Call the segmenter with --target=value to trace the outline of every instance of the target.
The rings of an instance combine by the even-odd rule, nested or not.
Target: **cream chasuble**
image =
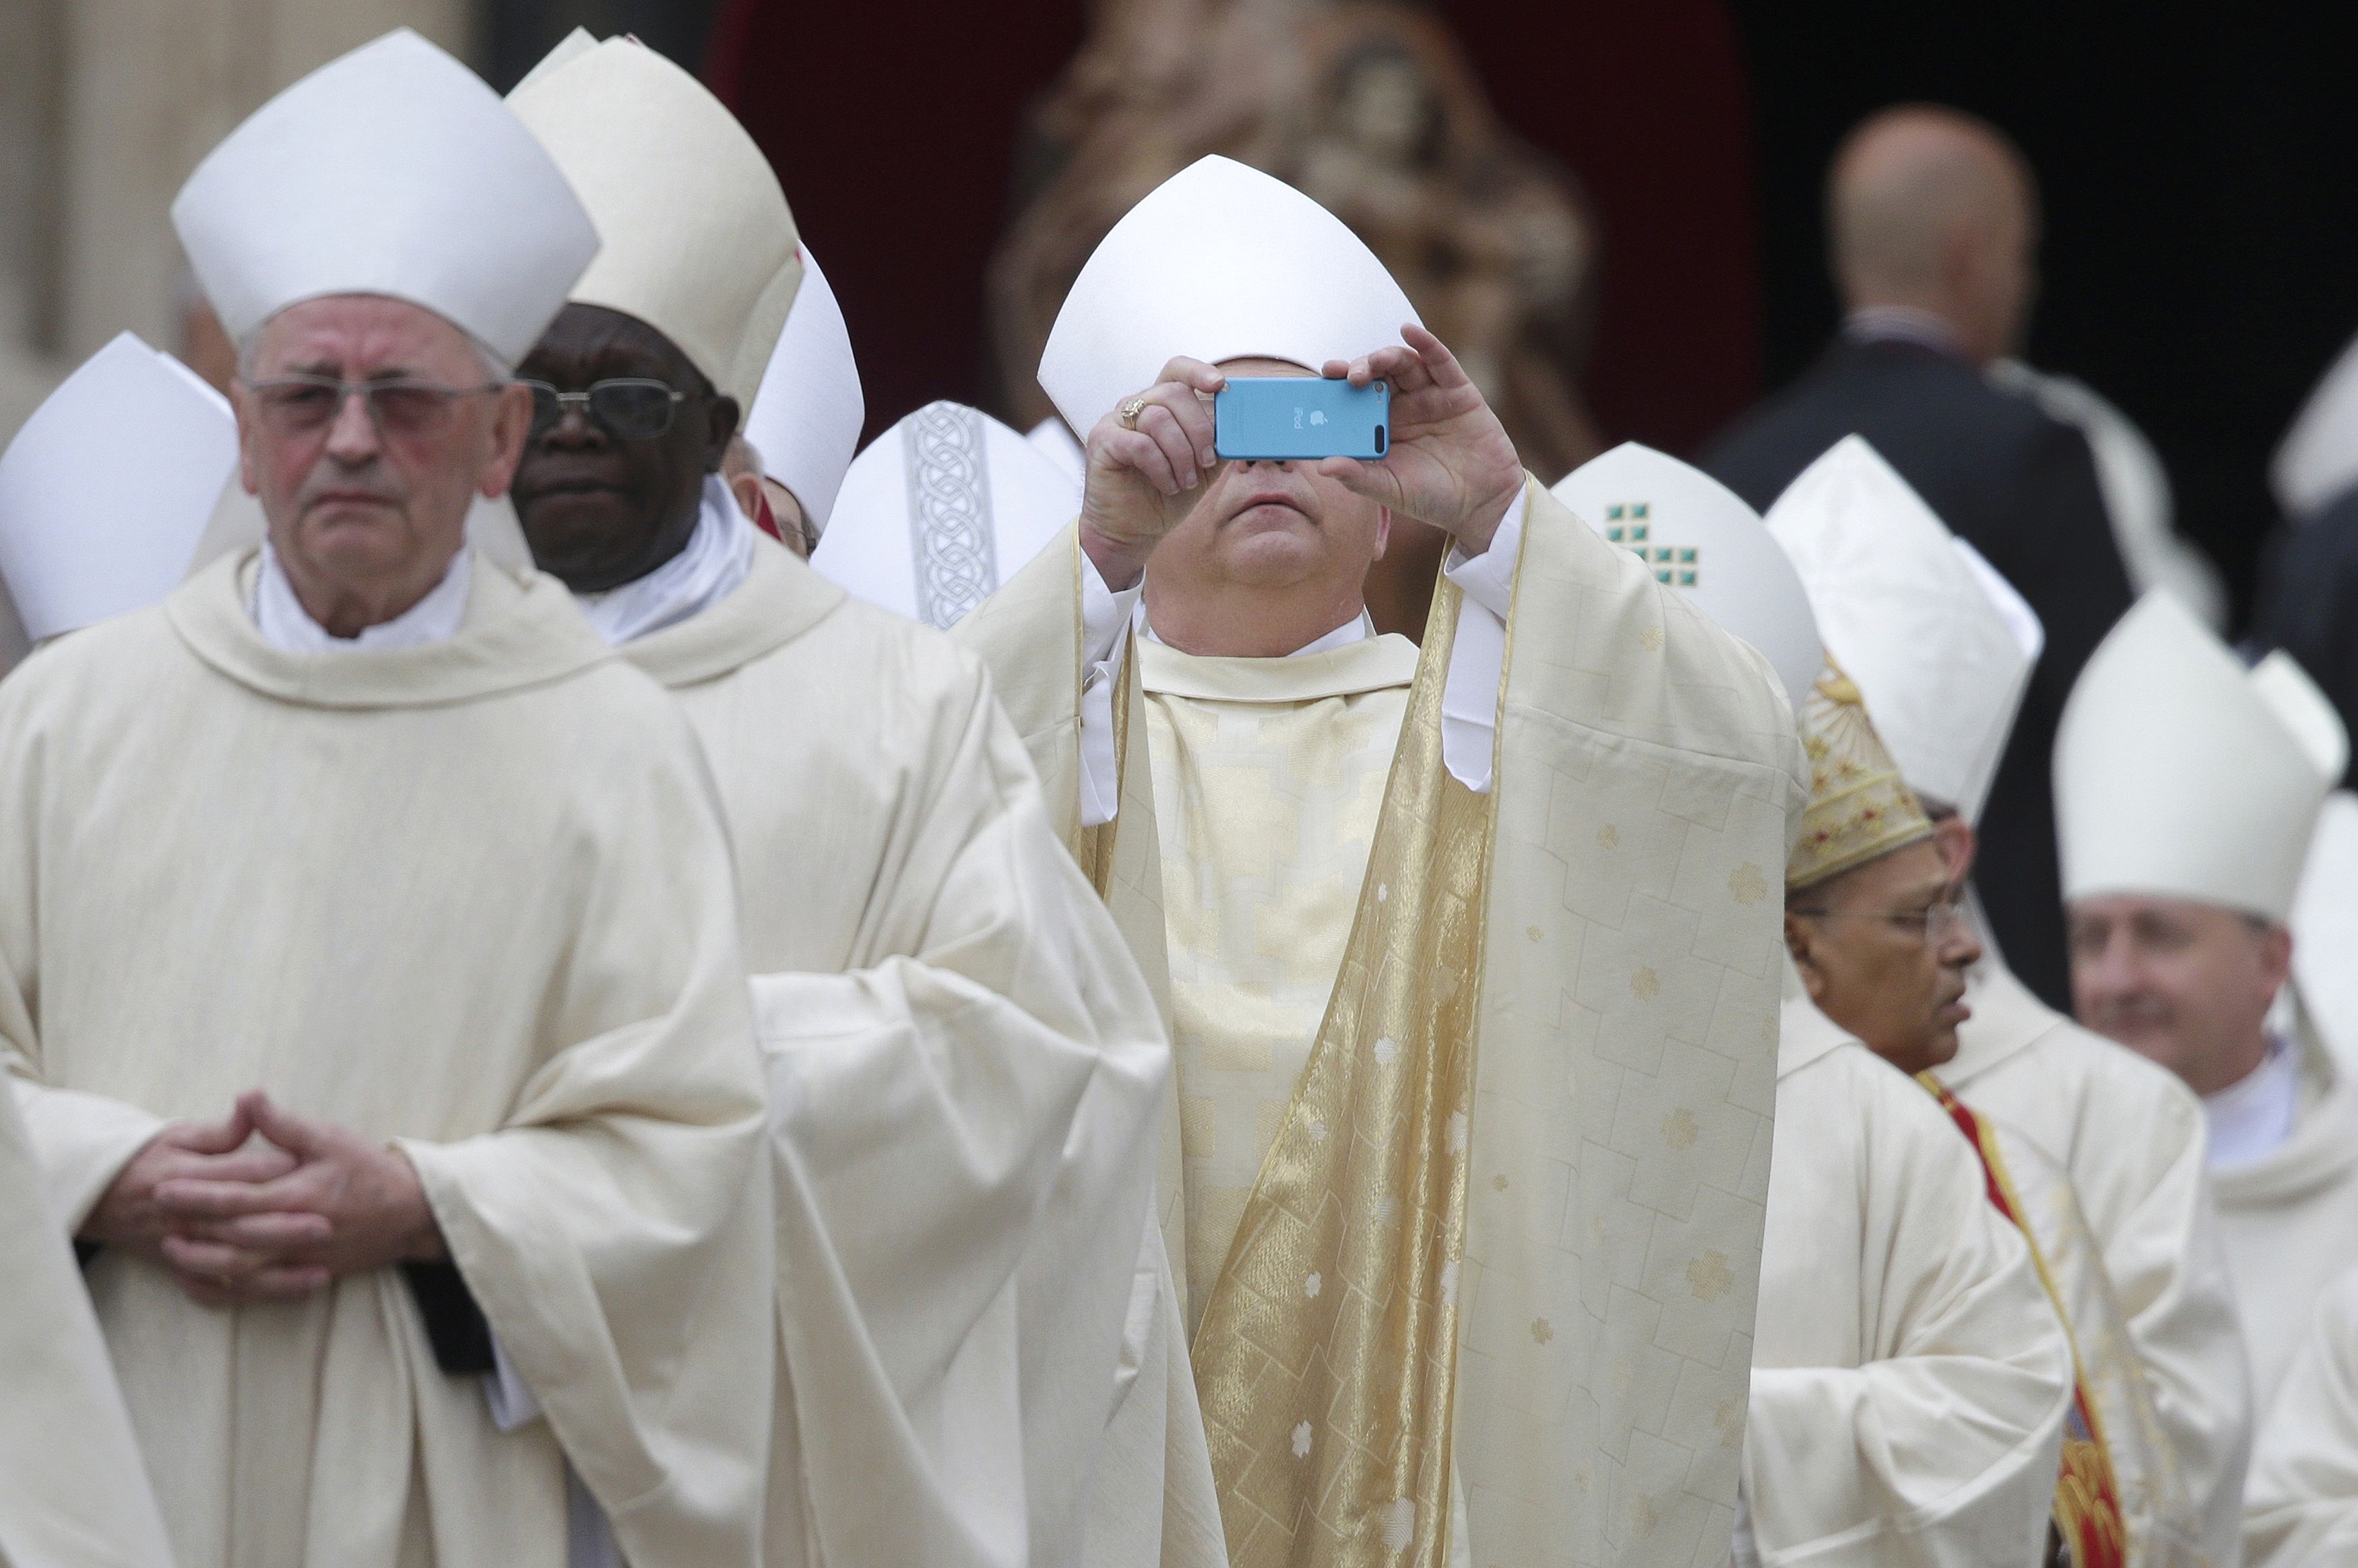
[[[1220,1562],[1217,1512],[1170,1267],[1151,1222],[1157,1123],[1171,1090],[1156,1000],[1044,814],[1036,781],[978,661],[933,631],[859,603],[763,537],[744,582],[701,613],[625,646],[626,656],[673,689],[705,746],[731,827],[757,1022],[770,1076],[779,1254],[778,1327],[784,1347],[767,1549],[771,1564],[904,1563],[1131,1568]]]
[[[2071,1349],[2020,1233],[1989,1203],[1982,1166],[1932,1098],[1796,995],[1784,1008],[1776,1140],[1744,1461],[1746,1491],[1759,1562],[1865,1568],[1900,1563],[1925,1568],[2028,1568],[2041,1562],[2071,1384]]]
[[[2202,1557],[2214,1565],[2234,1562],[2243,1485],[2252,1441],[2250,1377],[2204,1162],[2205,1138],[2201,1105],[2174,1075],[2046,1007],[1993,957],[1972,972],[1966,999],[1973,1014],[1961,1028],[1959,1054],[1934,1075],[1969,1105],[2028,1140],[2063,1167],[2097,1247],[2137,1357]]]
[[[2249,1162],[2211,1172],[2224,1249],[2251,1366],[2258,1441],[2265,1444],[2278,1389],[2330,1281],[2358,1262],[2358,1085],[2342,1076],[2304,1017],[2296,1037],[2301,1047],[2301,1092],[2297,1121],[2292,1135],[2271,1153]]]
[[[655,685],[607,655],[556,581],[473,560],[464,628],[428,647],[301,656],[269,648],[245,610],[253,555],[218,561],[158,606],[46,647],[1,687],[0,863],[0,1033],[56,1210],[75,1228],[124,1162],[167,1119],[215,1117],[257,1083],[293,1109],[395,1141],[416,1166],[456,1266],[546,1419],[498,1433],[477,1378],[441,1373],[397,1271],[350,1275],[302,1303],[211,1311],[188,1303],[161,1267],[109,1249],[87,1271],[92,1293],[182,1568],[556,1568],[566,1560],[566,1460],[597,1499],[633,1568],[755,1563],[773,1356],[769,1191],[762,1177],[763,1086],[742,980],[726,837],[692,734]]]
[[[5,1368],[6,1397],[0,1404],[0,1563],[15,1568],[171,1568],[166,1531],[70,1248],[44,1197],[43,1174],[12,1096],[0,1096],[0,1368]]]
[[[1295,658],[1197,658],[1145,639],[1135,645],[1144,690],[1164,881],[1174,1055],[1184,1088],[1180,1107],[1189,1229],[1185,1270],[1191,1303],[1208,1301],[1271,1146],[1294,1097],[1343,960],[1419,654],[1414,643],[1394,634]]]
[[[2244,1560],[2248,1568],[2316,1568],[2358,1562],[2358,1269],[2334,1279],[2319,1298],[2313,1320],[2298,1347],[2255,1452],[2244,1505]]]
[[[2077,1374],[2074,1407],[2067,1422],[2053,1516],[2063,1539],[2072,1543],[2073,1568],[2126,1563],[2137,1568],[2191,1568],[2212,1561],[2201,1541],[2197,1518],[2155,1409],[2151,1390],[2077,1194],[2061,1164],[2014,1128],[1962,1102],[1928,1073],[1921,1079],[1983,1162],[1993,1202],[2031,1246],[2034,1266],[2067,1335]]]
[[[1166,660],[1132,636],[1115,725],[1123,765],[1119,817],[1102,828],[1079,828],[1080,554],[1070,532],[957,628],[987,657],[1062,827],[1150,973],[1172,977],[1191,1202],[1164,1204],[1171,1254],[1213,1280],[1193,1297],[1195,1362],[1230,1552],[1238,1564],[1464,1561],[1535,1565],[1717,1563],[1731,1533],[1773,1103],[1780,869],[1807,783],[1789,710],[1768,666],[1534,485],[1528,489],[1489,795],[1472,795],[1444,769],[1440,711],[1460,589],[1445,583],[1405,694],[1383,642],[1282,663],[1336,668],[1224,682],[1226,661]],[[1160,823],[1166,779],[1211,801],[1263,798],[1249,820]],[[1251,863],[1299,853],[1282,888],[1255,888]],[[1379,764],[1389,763],[1372,829],[1348,827]],[[1215,1272],[1193,1240],[1202,1227],[1236,1232]],[[1213,843],[1203,864],[1162,866],[1164,853]],[[1213,1042],[1209,1021],[1225,1013],[1243,1034]]]

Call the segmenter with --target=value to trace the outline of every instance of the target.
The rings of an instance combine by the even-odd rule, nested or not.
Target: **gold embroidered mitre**
[[[1800,838],[1789,857],[1785,881],[1790,891],[1806,888],[1886,853],[1931,836],[1931,823],[1902,779],[1896,764],[1873,726],[1858,689],[1829,654],[1825,668],[1802,706],[1799,722],[1811,770],[1811,796]]]

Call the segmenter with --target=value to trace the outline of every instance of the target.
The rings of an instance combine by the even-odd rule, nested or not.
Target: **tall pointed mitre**
[[[1076,277],[1049,334],[1038,379],[1073,430],[1086,435],[1106,413],[1156,382],[1168,360],[1184,354],[1213,364],[1236,358],[1271,358],[1317,371],[1332,359],[1348,360],[1401,341],[1402,324],[1420,320],[1404,293],[1369,248],[1339,220],[1285,182],[1226,157],[1212,155],[1174,176],[1140,201],[1106,235]]]
[[[1979,818],[2044,638],[2035,615],[1943,523],[1863,437],[1853,435],[1835,445],[1797,477],[1765,515],[1768,532],[1798,568],[1827,647],[1863,692],[1884,741],[1919,796],[1956,808],[1969,823]]]
[[[227,401],[180,363],[124,331],[79,367],[23,426],[0,460],[0,572],[28,640],[35,643],[154,602],[180,583],[209,518],[239,459],[234,421]]]
[[[1070,524],[1079,510],[1080,491],[1071,477],[1014,429],[971,407],[945,401],[927,405],[896,423],[854,460],[836,503],[837,522],[812,556],[813,567],[859,598],[945,630],[955,624],[1024,567]]]
[[[2053,769],[2063,888],[2067,900],[2114,892],[2207,902],[2279,923],[2288,917],[2319,810],[2347,752],[2340,722],[2288,660],[2247,673],[2232,652],[2169,594],[2154,591],[2146,595],[2101,643],[2073,688],[2059,725]]]
[[[1812,791],[1800,838],[1788,859],[1788,891],[1801,891],[1932,835],[1932,826],[1881,740],[1860,691],[1831,654],[1801,709],[1800,726],[1812,773]]]
[[[826,532],[866,420],[863,392],[844,314],[814,254],[806,243],[801,252],[803,277],[784,327],[763,369],[745,425],[745,436],[759,453],[765,474],[792,492],[817,535]]]
[[[795,228],[784,195],[766,158],[730,113],[688,72],[632,38],[615,38],[587,48],[570,38],[510,94],[508,103],[578,190],[605,243],[569,295],[573,301],[626,313],[659,330],[721,391],[750,408],[803,276]]]
[[[2358,482],[2358,339],[2353,339],[2326,370],[2276,452],[2269,470],[2272,489],[2288,519],[2302,523]]]
[[[1651,569],[1659,581],[1683,590],[1718,624],[1761,653],[1775,669],[1798,715],[1823,666],[1823,648],[1802,582],[1751,508],[1725,486],[1692,466],[1636,442],[1627,442],[1590,460],[1552,486],[1552,493],[1609,541],[1628,548]]]
[[[511,365],[536,341],[599,249],[597,230],[556,165],[492,90],[457,60],[407,29],[396,30],[326,65],[285,90],[249,117],[200,163],[173,203],[172,217],[197,277],[230,336],[243,342],[285,307],[322,296],[370,293],[408,301],[436,311]]]

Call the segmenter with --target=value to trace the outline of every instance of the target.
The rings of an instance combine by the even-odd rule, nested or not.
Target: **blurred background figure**
[[[2046,643],[1986,807],[1982,892],[1996,942],[2017,977],[2054,1006],[2069,996],[2048,764],[2060,708],[2083,662],[2132,599],[2086,439],[2029,402],[1990,385],[1985,369],[2022,344],[2037,287],[2038,198],[2031,174],[2013,145],[1987,124],[1953,110],[1921,105],[1884,111],[1855,128],[1836,156],[1825,193],[1832,264],[1848,311],[1838,337],[1806,374],[1743,419],[1705,454],[1704,467],[1764,510],[1802,470],[1845,435],[1863,434],[1930,505],[2022,593],[2046,628]]]

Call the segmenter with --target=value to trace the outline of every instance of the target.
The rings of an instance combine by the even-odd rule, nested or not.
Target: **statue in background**
[[[1480,385],[1541,480],[1552,481],[1603,448],[1576,385],[1595,319],[1595,229],[1575,180],[1501,127],[1446,26],[1422,8],[1374,0],[1103,0],[1083,49],[1034,114],[1017,169],[1017,213],[991,265],[988,299],[1006,405],[1022,427],[1054,415],[1033,373],[1058,307],[1083,262],[1114,222],[1153,187],[1205,154],[1222,153],[1285,178],[1334,211],[1367,241]],[[1446,540],[1404,520],[1368,584],[1369,605],[1382,629],[1417,634]]]

